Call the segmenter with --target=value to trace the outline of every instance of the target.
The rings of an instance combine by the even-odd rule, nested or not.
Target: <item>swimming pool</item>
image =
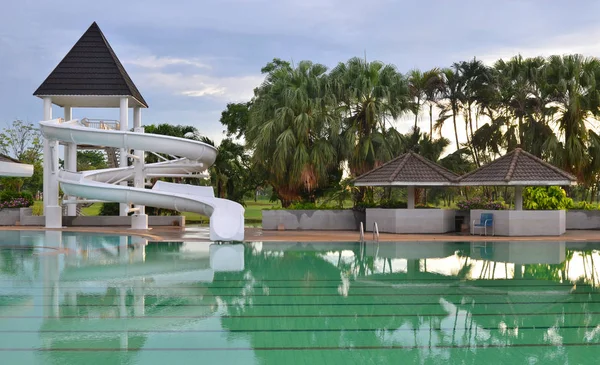
[[[458,242],[346,243],[272,242],[220,245],[205,243],[152,243],[140,238],[54,232],[11,232],[0,232],[0,364],[154,364],[175,363],[286,364],[596,364],[600,346],[599,243],[573,242]]]

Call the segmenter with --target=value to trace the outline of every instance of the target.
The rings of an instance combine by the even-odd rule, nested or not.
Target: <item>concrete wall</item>
[[[357,227],[353,210],[262,210],[262,228],[265,230],[276,230],[281,224],[285,230],[356,230]]]
[[[424,234],[445,233],[455,231],[455,221],[456,211],[448,209],[391,209],[371,208],[366,210],[366,231],[372,231],[375,221],[378,226],[379,232],[396,233],[420,233]]]
[[[471,220],[468,225],[472,226],[474,220],[479,220],[481,213],[492,213],[494,217],[494,230],[495,235],[504,236],[558,236],[563,235],[566,231],[566,214],[565,210],[523,210],[519,211],[513,210],[471,210]],[[476,233],[480,233],[479,228]],[[489,228],[487,233],[490,234]]]
[[[63,225],[68,227],[73,226],[101,226],[114,227],[131,226],[131,217],[111,216],[77,216],[75,217],[63,216]],[[148,222],[149,226],[185,226],[185,216],[148,216]],[[20,217],[20,224],[24,226],[43,226],[45,223],[45,216],[32,216],[32,208],[21,208]]]
[[[5,209],[1,209],[0,212],[0,226],[11,226],[16,225],[17,221],[19,221],[20,217],[20,208],[9,208]]]
[[[600,210],[570,210],[566,212],[566,228],[569,230],[595,230],[600,229]]]

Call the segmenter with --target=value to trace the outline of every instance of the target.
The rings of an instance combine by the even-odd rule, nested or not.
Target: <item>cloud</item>
[[[169,66],[178,66],[176,65],[193,66],[199,68],[211,69],[211,66],[207,64],[202,62],[195,58],[190,59],[173,57],[165,56],[167,57],[148,56],[143,57],[138,57],[134,59],[130,59],[123,62],[126,64],[129,64],[140,67],[144,68],[153,69],[162,69]]]
[[[487,47],[487,49],[478,51],[479,55],[476,57],[487,64],[491,64],[500,59],[509,59],[519,54],[525,57],[533,57],[540,56],[547,57],[553,55],[576,54],[582,54],[585,56],[597,56],[600,52],[600,26],[589,27],[565,34],[549,38],[542,42],[534,41],[510,47]],[[473,57],[472,54],[466,57]]]
[[[210,97],[223,100],[232,101],[248,101],[253,95],[253,91],[255,87],[259,86],[264,77],[253,75],[241,76],[216,77],[203,74],[191,74],[179,72],[165,72],[157,71],[155,72],[142,72],[137,75],[138,83],[144,88],[155,88],[167,91],[173,95],[181,95],[189,97]]]

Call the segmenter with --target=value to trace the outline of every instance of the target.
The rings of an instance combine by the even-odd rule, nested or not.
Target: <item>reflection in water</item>
[[[108,364],[146,364],[170,362],[214,362],[243,364],[322,363],[348,362],[361,364],[416,363],[425,364],[502,363],[594,363],[600,339],[600,299],[597,262],[600,245],[592,243],[540,242],[514,242],[366,243],[312,243],[300,242],[221,245],[202,243],[151,243],[136,237],[100,236],[90,234],[1,232],[0,259],[0,353],[7,363]]]

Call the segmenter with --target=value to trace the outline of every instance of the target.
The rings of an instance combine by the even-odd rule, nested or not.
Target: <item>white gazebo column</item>
[[[48,158],[45,157],[46,165],[48,169],[47,178],[47,190],[48,190],[45,213],[45,218],[46,228],[62,228],[62,209],[59,203],[59,184],[58,180],[59,170],[59,143],[55,140],[48,140]]]
[[[49,144],[45,137],[43,139],[43,207],[44,215],[46,212],[46,207],[48,200],[48,178],[50,169],[49,165],[50,155]],[[52,120],[52,102],[50,97],[43,97],[43,121]]]
[[[120,100],[120,131],[126,131],[129,129],[128,124],[128,98],[123,96]],[[120,148],[120,168],[127,167],[127,156],[128,150],[125,148]],[[120,216],[127,216],[129,211],[129,205],[126,203],[120,203]],[[124,181],[119,184],[122,185],[127,186],[127,181]]]
[[[519,211],[523,209],[523,194],[522,196],[523,191],[523,187],[521,186],[516,186],[515,189],[515,210],[519,210]]]
[[[44,168],[44,208],[45,224],[46,228],[62,228],[62,212],[58,200],[58,195],[59,191],[58,186],[59,158],[58,154],[59,150],[59,145],[57,140],[48,140],[44,137],[44,158],[43,162]],[[50,97],[43,98],[44,112],[44,120],[52,120],[52,101]]]
[[[77,172],[77,145],[73,143],[68,143],[65,149],[65,167],[67,171],[73,172]],[[72,120],[72,108],[69,106],[64,106],[64,118],[66,122]],[[77,205],[73,204],[69,204],[67,207],[67,216],[76,216]],[[70,196],[66,198],[76,198]]]
[[[413,186],[408,186],[407,189],[407,208],[410,209],[414,209],[415,207],[415,187]]]
[[[145,175],[144,171],[145,163],[145,152],[141,150],[135,150],[133,154],[137,157],[134,160],[134,187],[142,190],[145,186]],[[143,230],[148,229],[148,217],[145,213],[145,206],[141,205],[135,205],[136,212],[132,218],[132,229],[141,229]],[[139,133],[144,133],[144,129],[142,126],[141,113],[141,109],[139,106],[134,108],[133,112],[134,132]]]

